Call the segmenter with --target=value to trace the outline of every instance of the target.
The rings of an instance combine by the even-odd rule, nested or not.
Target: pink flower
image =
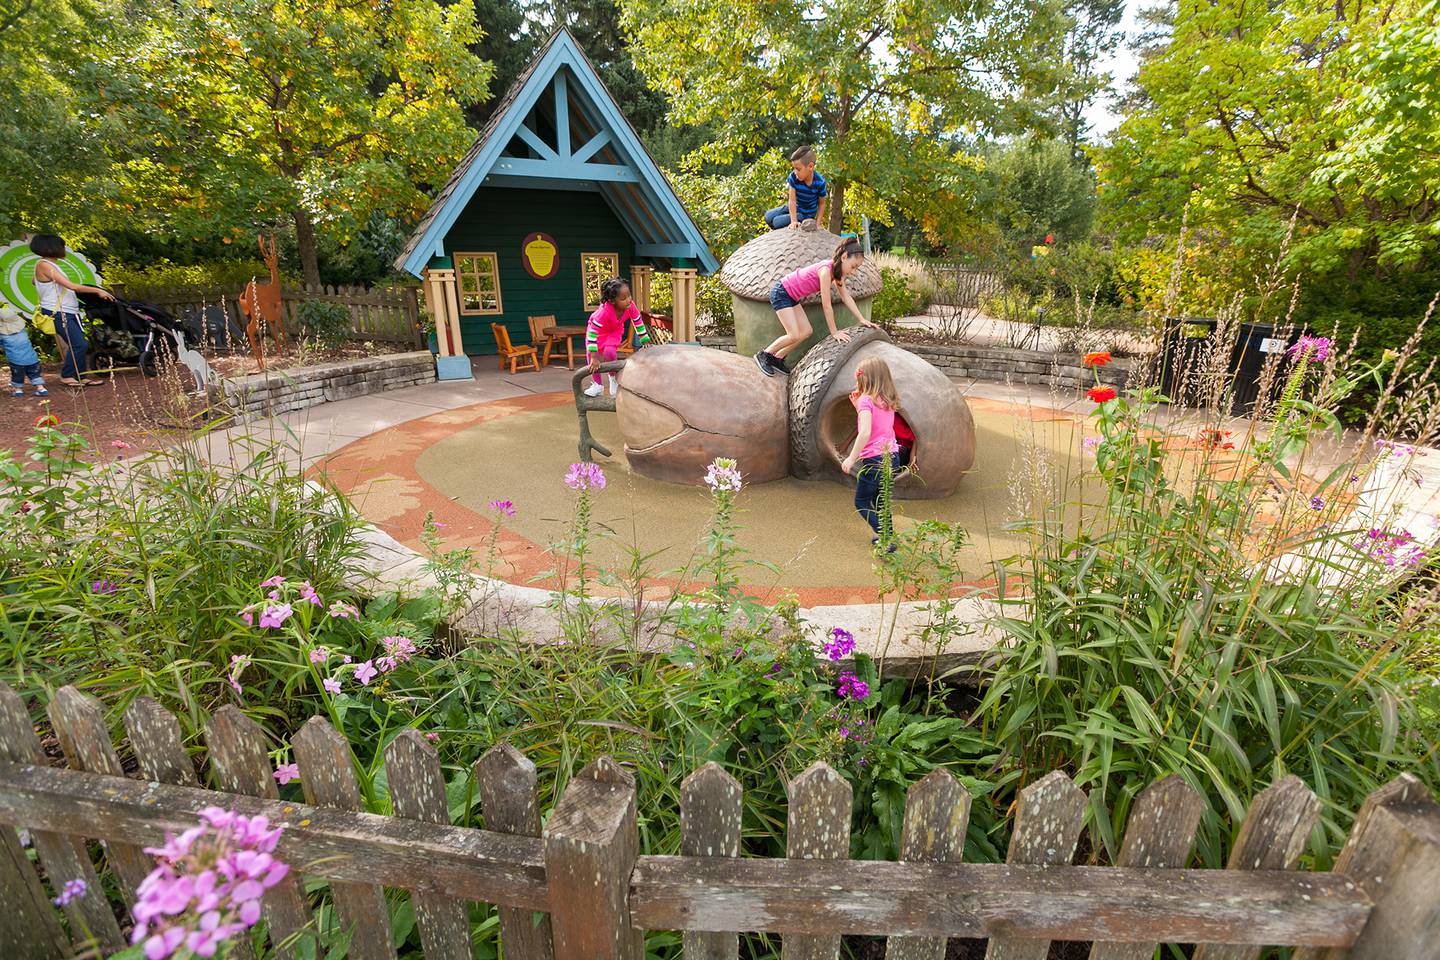
[[[1312,360],[1316,362],[1323,362],[1328,358],[1333,342],[1328,338],[1304,334],[1286,351],[1291,357],[1300,359],[1301,361]]]
[[[250,609],[248,608],[243,610],[239,611],[238,616],[248,625],[254,625],[254,616]]]
[[[99,595],[114,595],[118,590],[118,585],[112,581],[107,579],[103,579],[92,582],[91,588],[92,592]]]
[[[288,763],[278,765],[273,775],[275,780],[280,784],[284,785],[300,778],[298,766],[296,763]]]
[[[845,672],[840,674],[837,692],[840,697],[858,700],[864,700],[869,696],[870,690],[868,684],[864,681],[859,679],[854,673]]]
[[[338,600],[331,603],[328,613],[330,617],[340,619],[350,619],[359,620],[359,615],[358,608],[352,604]]]
[[[824,652],[831,661],[839,661],[850,655],[854,651],[856,644],[853,634],[843,628],[837,627],[830,632],[830,639],[823,644]]]
[[[430,743],[435,744],[439,743],[440,737],[438,733],[432,732],[427,732],[423,735]]]
[[[708,465],[704,481],[714,493],[727,492],[739,492],[743,485],[743,478],[738,468],[736,460],[729,458],[717,458]]]
[[[238,694],[243,692],[238,680],[239,675],[252,660],[248,655],[239,654],[230,656],[230,671],[227,683]]]
[[[490,509],[507,517],[513,517],[515,514],[515,509],[512,501],[497,499],[490,501],[489,506]]]
[[[321,664],[326,662],[330,655],[328,648],[324,646],[318,646],[310,651],[308,655],[309,661],[313,664]]]
[[[123,451],[132,449],[132,445],[123,440],[117,439],[110,441],[110,446],[114,449]]]
[[[302,583],[300,590],[300,599],[313,605],[318,606],[323,604],[310,582],[307,581]]]
[[[88,889],[88,884],[84,879],[71,879],[65,883],[61,892],[52,902],[58,907],[64,907],[85,894]]]
[[[579,462],[571,465],[565,477],[565,483],[575,491],[584,491],[592,489],[599,490],[604,489],[607,481],[599,464]]]
[[[382,647],[388,656],[397,664],[407,662],[416,655],[417,649],[414,641],[403,635],[392,635],[381,638]]]
[[[282,576],[276,575],[258,584],[262,588],[273,587],[277,587],[282,585],[286,582],[286,578]]]
[[[260,615],[259,627],[263,629],[268,628],[278,628],[288,619],[292,616],[293,612],[291,605],[283,603],[271,603],[266,606]]]
[[[367,660],[357,665],[354,674],[355,678],[363,685],[367,685],[379,673],[373,665],[371,661]]]
[[[341,693],[341,681],[334,677],[329,677],[322,680],[322,685],[326,691],[333,695]]]

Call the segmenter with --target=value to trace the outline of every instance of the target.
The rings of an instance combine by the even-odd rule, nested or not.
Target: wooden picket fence
[[[282,301],[287,328],[293,334],[299,330],[298,310],[306,300],[316,300],[341,304],[349,310],[351,318],[350,340],[401,344],[408,348],[424,349],[425,336],[419,325],[420,317],[419,290],[413,287],[399,287],[386,289],[328,285],[320,288],[300,288],[282,287]],[[233,323],[243,330],[246,322],[239,309],[238,299],[246,284],[202,285],[157,288],[127,287],[116,292],[128,299],[154,303],[180,316],[195,314],[208,307],[222,306]]]
[[[739,930],[780,933],[786,960],[834,960],[844,934],[887,935],[890,960],[941,960],[947,937],[989,937],[988,958],[1043,960],[1052,940],[1090,941],[1097,960],[1146,960],[1160,943],[1196,943],[1195,960],[1254,960],[1264,944],[1301,946],[1304,960],[1417,960],[1435,957],[1440,920],[1440,811],[1416,778],[1405,774],[1369,798],[1332,873],[1294,870],[1320,811],[1315,794],[1290,776],[1255,797],[1224,870],[1184,870],[1204,801],[1177,777],[1160,780],[1137,797],[1116,867],[1071,866],[1088,799],[1062,772],[1052,773],[1021,791],[1007,864],[961,863],[971,797],[950,774],[937,769],[910,788],[899,863],[849,860],[852,787],[824,763],[812,766],[789,785],[787,859],[740,857],[741,787],[713,762],[687,777],[681,789],[681,851],[675,856],[640,856],[634,780],[608,757],[595,760],[568,784],[542,827],[535,767],[508,744],[495,745],[475,765],[485,830],[450,826],[442,771],[435,750],[417,731],[405,731],[384,749],[393,816],[359,813],[360,795],[346,742],[323,718],[312,718],[290,741],[307,803],[280,802],[263,731],[233,706],[218,710],[208,726],[208,769],[216,789],[203,789],[174,717],[149,699],[137,699],[123,717],[139,777],[130,776],[109,737],[100,703],[70,687],[56,692],[48,713],[69,768],[47,765],[24,703],[8,686],[0,686],[0,956],[50,960],[75,950],[12,828],[26,828],[52,887],[83,878],[88,891],[66,907],[69,931],[88,931],[104,950],[121,946],[121,927],[103,893],[86,838],[98,839],[127,902],[152,865],[141,848],[194,825],[199,810],[215,804],[286,827],[277,852],[295,871],[265,897],[264,912],[275,956],[285,956],[315,920],[299,874],[328,881],[335,916],[351,936],[348,956],[362,960],[394,960],[385,887],[408,890],[426,957],[434,960],[472,957],[466,901],[495,903],[507,960],[643,960],[643,930],[681,930],[688,960],[737,960]]]

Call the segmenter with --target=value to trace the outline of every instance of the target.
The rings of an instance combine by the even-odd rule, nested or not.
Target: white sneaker
[[[584,395],[591,397],[598,397],[605,391],[601,384],[592,381],[591,385],[584,390]]]
[[[609,395],[614,396],[618,394],[618,382],[616,376],[612,374],[607,374],[607,391]]]

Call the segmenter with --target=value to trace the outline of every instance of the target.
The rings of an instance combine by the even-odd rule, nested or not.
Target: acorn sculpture
[[[849,397],[859,362],[874,355],[886,360],[903,402],[903,413],[916,436],[914,459],[919,468],[896,484],[896,497],[922,499],[949,497],[975,459],[975,426],[965,399],[943,373],[919,357],[893,344],[881,330],[857,329],[847,341],[825,339],[787,377],[765,377],[748,357],[690,345],[672,344],[640,350],[623,367],[616,409],[630,467],[638,474],[662,481],[699,485],[707,464],[717,457],[734,457],[747,483],[763,483],[789,475],[802,479],[854,482],[839,470],[856,433],[856,413]]]
[[[807,230],[785,228],[768,232],[745,244],[729,256],[718,276],[731,292],[738,354],[749,356],[767,347],[782,331],[769,299],[774,283],[798,268],[831,258],[840,237],[821,229]],[[882,288],[881,272],[874,263],[867,260],[846,279],[846,286],[861,313],[869,320],[872,299]],[[787,364],[793,369],[806,353],[829,335],[818,293],[801,301],[814,331],[811,337],[787,355]],[[844,328],[855,324],[855,318],[835,295],[832,300],[837,327]]]

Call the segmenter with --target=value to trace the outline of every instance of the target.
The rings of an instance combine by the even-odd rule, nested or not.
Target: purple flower
[[[1407,529],[1394,532],[1377,528],[1371,528],[1358,545],[1361,552],[1391,568],[1400,567],[1409,569],[1417,566],[1426,559],[1426,552]]]
[[[259,621],[259,627],[263,629],[268,628],[278,628],[288,619],[292,616],[293,612],[291,605],[284,603],[272,603],[267,605],[262,612]]]
[[[313,605],[317,606],[321,606],[322,602],[315,590],[310,582],[307,581],[302,583],[300,590],[300,599]]]
[[[322,685],[326,691],[333,695],[341,693],[341,681],[334,677],[329,677],[322,680]]]
[[[727,492],[739,492],[743,485],[743,479],[737,465],[737,460],[730,458],[717,458],[708,465],[704,481],[714,493]]]
[[[52,902],[58,907],[64,907],[85,894],[88,890],[88,886],[85,880],[77,878],[67,881],[60,893]]]
[[[379,672],[373,665],[371,661],[367,660],[357,665],[354,672],[355,678],[363,685],[367,685]]]
[[[846,672],[840,674],[837,692],[840,697],[862,701],[869,697],[870,689],[867,683],[857,677],[854,673]]]
[[[274,778],[279,784],[284,785],[300,778],[298,766],[296,763],[285,763],[277,766],[273,774]]]
[[[265,816],[249,818],[212,806],[200,811],[201,823],[176,837],[168,835],[163,847],[145,849],[159,862],[137,889],[137,899],[132,911],[135,921],[131,944],[142,944],[146,960],[165,960],[184,948],[199,957],[212,957],[221,945],[237,936],[259,920],[263,893],[280,882],[289,872],[289,867],[272,856],[283,828],[271,829]]]
[[[1324,509],[1326,505],[1324,498],[1318,495],[1314,495],[1309,501],[1309,505],[1312,510],[1319,511]]]
[[[607,481],[599,464],[579,462],[571,465],[565,477],[565,483],[575,491],[597,490],[604,489]]]
[[[1331,350],[1332,343],[1329,338],[1313,336],[1305,333],[1286,351],[1291,357],[1303,361],[1324,362],[1328,357]]]
[[[99,595],[113,595],[119,590],[118,585],[113,581],[106,579],[101,579],[93,582],[91,586],[92,593]]]
[[[252,660],[248,655],[239,654],[230,656],[230,670],[227,683],[238,694],[243,692],[238,680],[239,675]]]
[[[830,632],[830,639],[823,644],[824,652],[831,661],[839,661],[853,653],[856,643],[853,634],[843,628],[837,627]]]
[[[515,514],[515,509],[512,501],[508,500],[497,499],[490,501],[489,506],[491,510],[508,517],[513,517]]]
[[[286,582],[286,578],[282,576],[276,575],[260,583],[260,588],[277,587],[282,585]]]
[[[440,741],[440,737],[438,733],[432,732],[427,732],[423,735],[430,743],[435,744]]]
[[[407,662],[416,655],[417,649],[414,641],[407,637],[399,635],[394,635],[381,638],[381,644],[387,656],[397,664]]]
[[[1423,451],[1413,445],[1382,439],[1376,439],[1375,444],[1377,455],[1382,457],[1391,455],[1402,458],[1409,457],[1420,457],[1425,455]]]
[[[335,601],[331,603],[328,611],[331,618],[359,620],[359,612],[357,607],[352,604],[342,601]]]
[[[1083,438],[1081,444],[1083,449],[1088,452],[1095,452],[1102,441],[1102,438],[1095,436],[1088,436]]]
[[[313,664],[321,664],[326,662],[330,655],[328,648],[324,646],[318,646],[310,651],[308,655],[309,661]]]

